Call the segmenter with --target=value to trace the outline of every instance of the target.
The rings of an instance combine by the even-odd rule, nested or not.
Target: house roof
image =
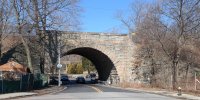
[[[25,67],[22,65],[18,63],[13,61],[11,61],[7,62],[7,63],[0,66],[0,71],[9,71],[23,73],[27,73],[28,69],[29,68]]]

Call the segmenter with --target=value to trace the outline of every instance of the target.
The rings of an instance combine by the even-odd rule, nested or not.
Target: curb
[[[63,89],[56,91],[52,91],[43,93],[39,94],[41,93],[37,93],[31,92],[35,94],[26,95],[16,96],[15,96],[1,99],[0,97],[0,100],[8,100],[13,99],[22,98],[34,96],[38,96],[50,94],[55,94],[65,90],[66,89],[68,88],[66,87],[63,88]]]
[[[22,98],[34,96],[37,96],[37,92],[36,94],[28,95],[15,96],[11,97],[4,98],[0,98],[0,100],[8,100],[13,99]]]
[[[123,89],[131,91],[143,92],[144,93],[155,94],[163,96],[171,97],[179,99],[190,100],[200,100],[198,99],[193,99],[185,97],[177,96],[172,95],[168,94],[159,93],[148,91],[136,89],[127,88],[117,87],[113,86],[109,86],[97,84],[95,84],[101,86],[114,88],[119,89]]]

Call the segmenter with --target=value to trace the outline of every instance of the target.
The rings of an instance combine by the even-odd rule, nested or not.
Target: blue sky
[[[89,32],[112,32],[113,28],[116,32],[117,31],[120,33],[128,33],[127,29],[123,26],[119,20],[115,17],[117,12],[120,10],[121,11],[123,11],[123,14],[128,15],[130,12],[130,4],[133,3],[137,3],[137,1],[144,2],[153,2],[157,0],[81,0],[80,5],[83,9],[84,11],[82,14],[81,18],[82,26],[82,30],[80,31]]]
[[[89,32],[108,32],[112,31],[113,28],[117,28],[120,29],[120,32],[125,33],[127,33],[127,30],[121,25],[120,21],[117,20],[115,16],[117,12],[117,11],[121,10],[125,12],[125,13],[129,13],[130,12],[129,9],[130,3],[135,0],[81,0],[80,5],[83,9],[84,11],[81,17],[82,25],[82,30],[80,31]]]

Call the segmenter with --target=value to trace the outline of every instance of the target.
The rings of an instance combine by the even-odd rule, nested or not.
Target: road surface
[[[179,100],[174,98],[159,95],[146,93],[137,91],[132,91],[120,89],[113,88],[109,87],[105,87],[100,85],[88,84],[71,84],[73,85],[68,85],[66,89],[64,91],[54,94],[50,94],[46,95],[29,97],[16,99],[14,100]]]

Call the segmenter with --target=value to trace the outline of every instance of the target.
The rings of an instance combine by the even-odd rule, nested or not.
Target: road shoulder
[[[136,88],[138,89],[134,88],[126,88],[118,87],[107,85],[98,84],[96,85],[107,87],[115,88],[119,89],[123,89],[131,91],[144,92],[144,93],[157,94],[159,95],[171,97],[180,99],[195,100],[200,100],[200,97],[199,96],[189,95],[191,94],[186,94],[184,93],[180,96],[177,95],[177,92],[173,92],[164,90],[148,90],[140,89]]]
[[[0,94],[0,100],[8,100],[17,98],[21,98],[33,96],[36,96],[50,94],[54,94],[62,91],[66,89],[68,87],[64,86],[59,86],[61,87],[57,86],[50,86],[50,87],[38,90],[34,90],[27,92],[18,92],[12,93]]]

